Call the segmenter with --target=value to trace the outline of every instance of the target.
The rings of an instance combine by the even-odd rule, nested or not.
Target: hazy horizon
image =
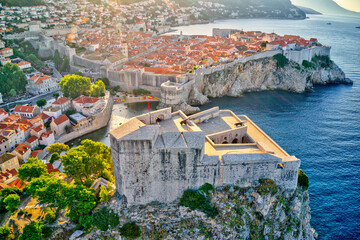
[[[355,11],[360,13],[360,1],[358,0],[334,0],[337,4],[346,9],[351,11]]]
[[[294,5],[306,7],[310,8],[324,14],[336,15],[351,16],[355,16],[359,17],[360,15],[360,1],[358,0],[318,0],[314,1],[312,0],[291,0],[291,1]]]

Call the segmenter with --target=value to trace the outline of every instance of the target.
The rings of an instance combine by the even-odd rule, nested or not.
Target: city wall
[[[274,180],[281,188],[293,190],[297,185],[298,169],[300,165],[300,160],[283,162],[280,158],[267,154],[244,154],[224,155],[221,162],[218,156],[210,156],[204,155],[204,141],[205,137],[202,132],[191,133],[185,131],[182,135],[186,140],[192,139],[193,146],[189,148],[166,148],[160,149],[155,146],[154,140],[130,140],[118,141],[111,135],[112,154],[117,190],[119,194],[127,196],[127,203],[131,205],[136,204],[145,204],[155,201],[168,203],[178,200],[186,189],[196,189],[205,183],[209,183],[217,187],[225,185],[235,185],[241,187],[250,187],[258,184],[258,180],[266,178]],[[278,168],[279,164],[283,164],[283,168]]]

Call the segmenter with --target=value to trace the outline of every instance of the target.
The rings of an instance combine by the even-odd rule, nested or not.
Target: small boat
[[[330,22],[328,22],[327,25],[332,25],[332,23]]]
[[[356,28],[360,29],[360,26],[356,27]]]

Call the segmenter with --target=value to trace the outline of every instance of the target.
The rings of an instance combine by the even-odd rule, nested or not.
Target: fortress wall
[[[170,85],[166,85],[167,83],[162,84],[161,87],[161,99],[163,103],[172,105],[176,105],[184,101],[187,102],[189,94],[192,89],[194,84],[194,80],[192,80],[188,82],[180,85],[181,86],[176,85],[172,86]]]
[[[155,87],[160,87],[162,83],[169,81],[175,82],[176,80],[176,76],[178,75],[161,75],[152,73],[144,72],[142,75],[141,84]]]
[[[198,176],[196,167],[200,161],[201,157],[201,149],[152,149],[152,142],[147,140],[129,141],[124,141],[118,142],[111,136],[114,169],[117,189],[118,193],[127,197],[128,204],[145,204],[154,201],[167,202],[171,202],[178,199],[186,189],[193,185],[201,186],[203,182]],[[126,178],[126,183],[122,180]],[[122,151],[126,148],[126,152]]]
[[[94,71],[100,72],[100,68],[102,67],[102,64],[99,63],[94,61],[83,58],[77,55],[74,55],[73,58],[73,64],[85,67],[86,68],[88,68]]]
[[[64,28],[62,29],[44,29],[41,31],[45,34],[44,35],[48,36],[61,35],[65,35],[70,33],[71,32],[71,28]]]
[[[217,187],[225,185],[235,185],[241,187],[248,187],[258,185],[258,180],[266,178],[274,180],[278,186],[288,189],[295,189],[297,185],[298,169],[301,161],[296,161],[282,162],[282,159],[273,156],[269,154],[257,154],[223,155],[223,163],[220,163],[218,156],[211,156],[203,155],[203,149],[197,148],[180,148],[154,149],[151,141],[147,140],[121,141],[117,142],[115,138],[111,136],[112,153],[116,183],[118,193],[126,196],[129,205],[145,204],[155,201],[163,202],[167,203],[177,201],[186,189],[196,189],[207,182]],[[284,168],[278,168],[279,163],[283,164]]]

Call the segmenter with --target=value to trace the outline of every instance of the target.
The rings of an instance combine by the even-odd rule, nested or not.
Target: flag
[[[150,102],[148,102],[148,112],[150,112]]]

